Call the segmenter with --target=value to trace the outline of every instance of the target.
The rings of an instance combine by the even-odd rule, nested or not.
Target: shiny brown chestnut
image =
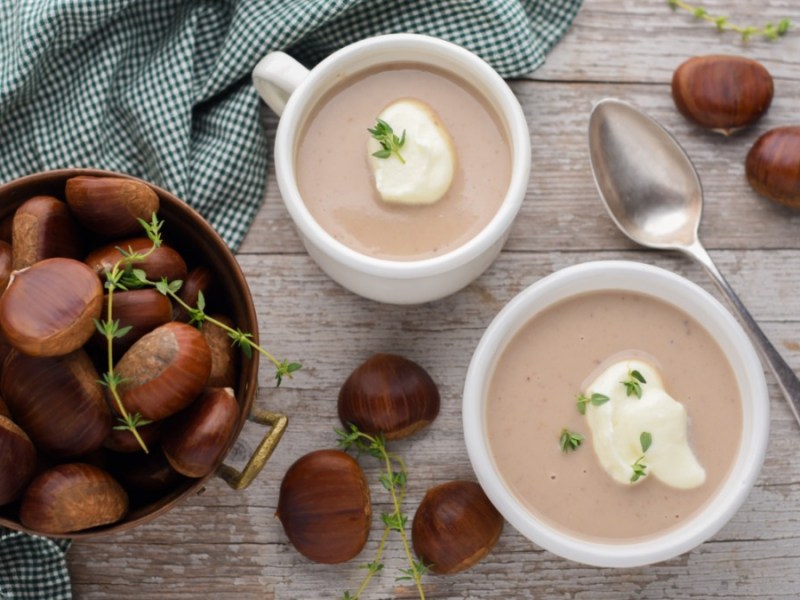
[[[34,478],[24,493],[20,507],[20,520],[25,527],[46,534],[65,534],[116,522],[126,515],[128,508],[128,496],[120,484],[106,471],[84,463],[70,463],[56,466],[43,472]]]
[[[67,203],[75,216],[86,228],[107,238],[114,238],[142,233],[142,227],[137,219],[150,222],[152,215],[159,210],[159,199],[156,193],[147,185],[142,182],[128,179],[108,177],[78,176],[68,179],[65,185],[65,195]]]
[[[169,435],[163,439],[162,448],[165,456],[176,471],[188,477],[198,478],[206,476],[214,469],[223,453],[229,446],[239,414],[239,407],[231,388],[209,388],[190,406],[171,420]]]
[[[169,298],[154,289],[135,289],[126,291],[115,291],[112,300],[112,320],[118,320],[120,328],[131,327],[124,336],[114,338],[113,347],[115,354],[119,356],[140,338],[157,327],[170,321],[172,316],[172,305]],[[94,344],[106,345],[107,339],[98,331],[93,334],[92,340]],[[108,309],[108,295],[105,295],[101,315],[105,319]]]
[[[64,202],[52,196],[41,196],[31,198],[18,207],[14,215],[12,226],[13,268],[17,270],[28,267],[44,259],[58,257],[77,259],[81,257],[82,247],[78,231],[68,207]]]
[[[17,499],[22,493],[33,474],[36,464],[36,451],[33,444],[24,431],[7,417],[0,414],[0,507]]]
[[[212,364],[207,387],[234,387],[238,363],[239,350],[231,344],[231,339],[226,330],[206,320],[203,325],[202,332],[211,350]],[[224,315],[211,315],[216,320],[230,327],[235,329],[233,321]]]
[[[184,323],[170,322],[155,329],[141,338],[125,353],[116,366],[115,372],[123,380],[118,388],[123,404],[129,412],[139,413],[147,420],[159,420],[178,412],[190,404],[205,387],[211,368],[211,351],[203,335],[195,328]]]
[[[800,126],[789,126],[771,129],[757,139],[746,157],[745,168],[747,180],[756,192],[779,203],[792,208],[800,208]]]
[[[144,260],[136,261],[135,268],[143,270],[151,281],[158,281],[165,277],[168,281],[183,280],[187,274],[187,267],[184,260],[177,251],[167,245],[162,245],[151,252]],[[86,257],[85,262],[100,276],[111,270],[116,263],[124,258],[120,248],[130,253],[147,253],[154,245],[148,237],[136,237],[114,242],[101,247],[93,251]]]
[[[88,453],[100,447],[111,431],[112,419],[97,372],[87,354],[81,349],[64,356],[52,357],[32,357],[13,350],[6,360],[0,382],[0,393],[8,405],[17,424],[24,429],[41,451],[57,456],[76,456]]]
[[[431,572],[439,574],[450,574],[468,569],[486,556],[497,542],[503,527],[503,518],[491,503],[479,484],[471,481],[455,480],[433,487],[427,491],[415,514],[412,525],[412,540],[415,552],[425,565],[429,565]]]
[[[0,396],[0,416],[4,416],[8,418],[11,418],[11,414],[4,400]]]
[[[191,307],[196,307],[198,302],[198,297],[201,292],[205,295],[211,287],[213,283],[213,277],[211,271],[203,265],[192,269],[187,275],[178,293],[179,298]],[[183,306],[176,302],[173,311],[173,320],[189,322],[189,314]]]
[[[12,248],[10,244],[0,240],[0,296],[4,292],[8,284],[13,268]]]
[[[341,422],[346,426],[351,423],[364,432],[372,434],[381,433],[389,440],[407,437],[431,423],[438,415],[440,404],[440,395],[436,385],[426,370],[411,360],[392,354],[374,354],[352,372],[341,388],[338,397],[338,411]]]
[[[94,320],[99,318],[103,299],[102,284],[96,274],[82,262],[66,258],[53,258],[39,262],[28,268],[14,273],[5,292],[0,298],[0,327],[7,341],[14,347],[27,354],[35,356],[54,356],[67,354],[81,347],[96,329]]]
[[[688,119],[698,125],[728,135],[740,128],[753,124],[769,109],[774,93],[773,79],[765,67],[757,61],[738,56],[722,55],[710,55],[691,58],[679,66],[672,77],[672,95],[677,108]]]
[[[334,564],[347,561],[359,554],[366,543],[371,525],[371,506],[369,490],[364,474],[356,460],[344,452],[337,450],[318,450],[302,456],[289,468],[282,481],[276,515],[279,519],[292,545],[305,557],[319,563]]]

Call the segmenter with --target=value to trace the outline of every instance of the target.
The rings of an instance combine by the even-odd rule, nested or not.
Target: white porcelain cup
[[[741,506],[757,479],[765,455],[769,432],[769,398],[762,365],[748,337],[738,323],[718,301],[697,285],[673,273],[653,266],[627,261],[598,261],[568,267],[536,282],[511,300],[492,321],[479,343],[467,371],[463,399],[463,423],[465,440],[470,460],[479,481],[492,502],[511,525],[536,544],[560,556],[586,564],[607,567],[634,567],[670,559],[694,548],[718,532]],[[742,406],[742,431],[740,445],[732,466],[719,487],[700,509],[677,526],[642,541],[602,543],[581,538],[552,526],[531,511],[517,498],[496,468],[485,428],[487,391],[495,363],[509,341],[535,315],[561,301],[580,294],[604,290],[624,290],[656,297],[680,309],[702,324],[723,351],[735,375]]]
[[[349,290],[366,298],[393,304],[414,304],[435,300],[451,294],[467,285],[485,271],[499,254],[526,193],[530,170],[530,138],[525,118],[518,101],[506,83],[485,61],[460,46],[432,37],[413,34],[394,34],[365,39],[335,52],[309,71],[291,57],[281,52],[269,53],[258,63],[253,72],[254,85],[261,97],[280,117],[276,135],[274,157],[277,179],[282,198],[309,254],[330,277]],[[496,113],[505,129],[511,147],[512,167],[509,187],[500,208],[485,228],[464,244],[445,254],[431,258],[407,261],[380,259],[356,251],[336,240],[316,222],[304,203],[297,186],[294,160],[296,148],[304,121],[323,95],[345,76],[380,66],[409,62],[419,63],[449,72],[467,81],[481,94]]]

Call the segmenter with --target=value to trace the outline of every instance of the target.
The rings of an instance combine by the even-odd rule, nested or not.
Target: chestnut
[[[163,493],[186,479],[173,469],[159,448],[155,448],[148,455],[142,452],[126,454],[115,456],[111,464],[111,469],[118,480],[126,489],[131,497],[146,500]]]
[[[23,495],[19,514],[20,520],[25,527],[44,534],[65,534],[116,522],[126,515],[128,508],[128,496],[120,484],[104,470],[84,463],[69,463],[56,466],[46,470],[34,478]]]
[[[179,298],[192,307],[196,307],[198,302],[199,293],[206,294],[213,282],[213,276],[210,270],[203,266],[198,266],[189,271],[178,293]],[[173,313],[173,320],[188,322],[190,317],[185,308],[176,302]]]
[[[115,372],[123,381],[118,387],[123,404],[129,412],[141,414],[147,420],[159,420],[178,412],[190,404],[205,387],[211,368],[211,351],[203,335],[195,328],[184,323],[170,322],[155,329],[138,340],[122,357],[115,368]]]
[[[357,461],[343,451],[330,449],[314,451],[299,458],[288,470],[282,480],[276,514],[293,546],[305,557],[319,563],[333,564],[347,561],[360,553],[367,541],[371,523],[371,507],[369,489],[363,472]]]
[[[87,354],[81,349],[64,356],[52,357],[32,357],[13,350],[7,358],[0,381],[0,393],[9,406],[17,424],[25,430],[38,448],[47,453],[58,456],[75,456],[88,453],[100,447],[111,431],[111,416],[97,372]]]
[[[115,291],[112,298],[112,320],[118,320],[120,328],[130,326],[131,328],[124,336],[113,338],[113,349],[116,354],[120,355],[145,334],[157,327],[170,321],[172,314],[172,305],[169,298],[154,289],[136,289],[125,291]],[[108,340],[98,331],[93,334],[92,341],[96,344],[105,345]],[[108,295],[105,295],[101,314],[104,318],[108,309]]]
[[[756,192],[779,203],[794,208],[800,208],[800,126],[789,126],[776,128],[766,132],[758,138],[748,153],[745,164],[746,175],[749,183]]]
[[[0,396],[0,416],[4,416],[10,419],[11,418],[11,414],[4,400]]]
[[[78,259],[81,254],[81,245],[78,232],[67,205],[57,198],[50,196],[35,196],[21,204],[17,209],[14,216],[12,226],[13,268],[17,270],[25,268],[47,258],[60,257]]]
[[[162,441],[162,449],[171,466],[178,472],[188,477],[199,478],[211,473],[231,441],[239,414],[239,407],[231,388],[208,388],[203,395],[184,411],[174,417],[171,422],[169,435]]]
[[[338,414],[343,425],[353,424],[363,432],[372,434],[381,433],[389,440],[407,437],[431,423],[439,415],[440,397],[437,386],[425,369],[409,359],[391,354],[375,354],[354,370],[341,387],[338,398]]]
[[[29,437],[13,422],[5,416],[0,415],[0,507],[17,499],[23,491],[34,472],[36,464],[36,451]]]
[[[233,345],[227,331],[211,322],[205,321],[201,330],[210,348],[212,359],[211,370],[207,386],[212,387],[231,387],[235,386],[239,352]],[[211,315],[214,319],[235,329],[233,321],[224,315]]]
[[[0,296],[4,292],[7,286],[13,269],[12,248],[10,244],[0,240]]]
[[[124,178],[106,177],[78,176],[67,180],[65,187],[65,195],[67,203],[75,216],[86,228],[105,237],[114,238],[140,233],[142,229],[138,219],[150,222],[152,215],[159,210],[159,198],[152,188],[143,182]]]
[[[54,258],[40,261],[28,268],[14,273],[5,292],[0,298],[0,327],[7,341],[14,347],[29,355],[38,356],[53,356],[66,354],[80,348],[89,338],[96,329],[94,321],[100,317],[103,297],[102,283],[95,273],[82,262],[66,258]]]
[[[772,101],[774,90],[773,79],[765,67],[757,61],[738,56],[720,55],[711,55],[691,58],[679,66],[672,77],[672,95],[677,108],[688,119],[698,125],[728,135],[735,130],[756,122],[768,109]]]
[[[415,514],[412,525],[412,541],[415,553],[434,574],[450,574],[468,569],[487,555],[498,540],[503,528],[503,518],[491,503],[479,484],[471,481],[455,480],[433,487],[427,491]]]
[[[151,252],[146,259],[134,263],[135,268],[143,270],[151,281],[158,281],[165,277],[168,281],[182,280],[186,277],[187,267],[185,262],[178,252],[166,245],[162,245]],[[111,270],[116,263],[124,258],[120,249],[133,253],[147,253],[154,245],[148,237],[136,237],[114,242],[101,247],[93,251],[86,257],[85,262],[100,276]]]

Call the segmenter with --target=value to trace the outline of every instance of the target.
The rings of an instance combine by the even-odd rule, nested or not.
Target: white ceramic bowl
[[[438,299],[458,291],[480,275],[498,255],[525,196],[530,172],[530,137],[524,114],[515,96],[503,79],[482,59],[460,46],[432,37],[413,34],[393,34],[365,39],[335,52],[309,71],[289,56],[280,52],[273,52],[264,57],[253,71],[254,85],[265,102],[281,116],[276,134],[274,155],[277,180],[283,200],[309,254],[330,277],[354,293],[378,301],[395,304],[414,304]],[[511,149],[512,170],[508,190],[499,210],[485,228],[463,245],[445,254],[425,260],[398,261],[375,258],[355,251],[334,238],[317,223],[302,200],[295,178],[296,147],[303,124],[319,99],[345,76],[370,68],[408,62],[415,62],[439,68],[470,82],[497,114],[506,131]]]
[[[757,478],[764,458],[769,434],[769,399],[762,366],[754,349],[740,325],[716,299],[692,282],[661,268],[628,261],[588,262],[566,268],[536,282],[509,302],[489,325],[474,354],[467,373],[463,399],[463,421],[465,440],[471,462],[480,483],[493,503],[513,527],[536,544],[562,557],[592,565],[608,567],[633,567],[670,559],[694,548],[718,532],[734,514],[744,501]],[[605,543],[587,541],[561,531],[542,521],[525,508],[508,487],[495,467],[484,424],[486,393],[496,359],[516,332],[536,314],[559,301],[578,294],[602,290],[626,290],[654,296],[681,309],[702,324],[723,350],[735,374],[742,403],[743,428],[740,446],[731,470],[713,497],[694,515],[678,526],[646,541]]]

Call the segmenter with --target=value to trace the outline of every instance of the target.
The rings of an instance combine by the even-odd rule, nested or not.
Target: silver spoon
[[[796,418],[800,423],[800,381],[763,332],[719,271],[698,238],[703,199],[701,184],[694,166],[678,142],[652,118],[622,100],[606,99],[596,104],[591,114],[589,128],[589,146],[592,169],[597,187],[609,213],[620,230],[637,243],[650,248],[677,250],[695,259],[702,265],[735,310],[750,337],[773,373]]]

